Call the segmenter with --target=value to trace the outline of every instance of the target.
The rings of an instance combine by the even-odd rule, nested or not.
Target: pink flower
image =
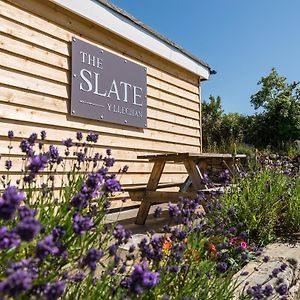
[[[232,237],[234,238],[230,238],[230,245],[235,245],[237,241],[237,237]]]
[[[247,243],[246,242],[242,240],[240,244],[240,246],[244,249],[248,248],[247,247]]]

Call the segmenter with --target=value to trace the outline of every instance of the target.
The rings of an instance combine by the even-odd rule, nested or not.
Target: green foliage
[[[270,145],[277,148],[282,148],[283,143],[290,141],[293,141],[300,138],[300,91],[298,87],[299,82],[294,82],[290,84],[286,82],[286,78],[278,75],[277,71],[273,68],[268,76],[262,78],[257,84],[262,88],[257,93],[251,96],[251,102],[256,109],[262,108],[263,112],[258,116],[256,122],[258,126],[256,126],[258,130],[257,134],[261,136],[260,142],[263,146]]]
[[[225,207],[225,211],[231,207],[235,208],[236,215],[237,219],[244,223],[244,227],[248,234],[250,239],[258,242],[258,244],[265,245],[274,240],[278,235],[298,232],[300,228],[300,181],[289,175],[285,175],[280,169],[266,168],[265,169],[251,173],[241,180],[237,186],[231,189],[221,197],[220,201]]]
[[[202,104],[202,117],[203,139],[203,147],[207,150],[209,146],[211,151],[214,146],[213,145],[214,141],[219,141],[221,137],[219,128],[220,129],[223,112],[223,110],[221,106],[221,99],[219,96],[216,98],[212,96],[209,97],[209,102],[205,102],[205,100]],[[217,144],[216,147],[218,146]]]
[[[210,95],[209,102],[202,102],[202,117],[203,139],[203,145],[204,151],[212,152],[223,151],[227,151],[233,143],[242,142],[244,134],[242,129],[245,117],[236,113],[224,114],[221,104],[221,99],[219,96],[216,98]]]
[[[300,97],[299,82],[287,83],[285,77],[279,76],[275,69],[272,69],[269,75],[263,77],[258,83],[260,90],[251,97],[251,102],[255,109],[261,112],[250,116],[246,116],[236,113],[232,113],[224,114],[221,104],[221,98],[210,96],[209,102],[203,102],[202,107],[203,147],[205,151],[221,152],[228,151],[233,143],[242,143],[251,144],[258,148],[264,148],[268,147],[277,150],[289,151],[293,142],[300,139]]]

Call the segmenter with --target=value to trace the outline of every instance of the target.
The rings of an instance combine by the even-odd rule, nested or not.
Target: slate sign
[[[72,40],[72,77],[71,100],[71,114],[75,116],[104,121],[143,128],[147,127],[147,89],[146,76],[147,72],[146,68],[81,40],[74,38]]]

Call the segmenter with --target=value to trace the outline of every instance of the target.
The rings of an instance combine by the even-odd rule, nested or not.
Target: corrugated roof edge
[[[161,34],[157,32],[150,27],[145,24],[128,13],[124,10],[107,0],[95,0],[116,12],[120,14],[145,30],[159,39],[175,48],[196,62],[208,68],[211,74],[215,74],[215,72],[207,63],[195,56],[178,45]]]

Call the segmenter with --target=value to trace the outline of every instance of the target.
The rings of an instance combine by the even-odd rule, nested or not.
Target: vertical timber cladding
[[[71,114],[75,116],[104,121],[143,128],[147,126],[147,85],[146,81],[147,75],[147,69],[142,66],[78,39],[74,37],[72,39],[72,74],[71,97]]]

